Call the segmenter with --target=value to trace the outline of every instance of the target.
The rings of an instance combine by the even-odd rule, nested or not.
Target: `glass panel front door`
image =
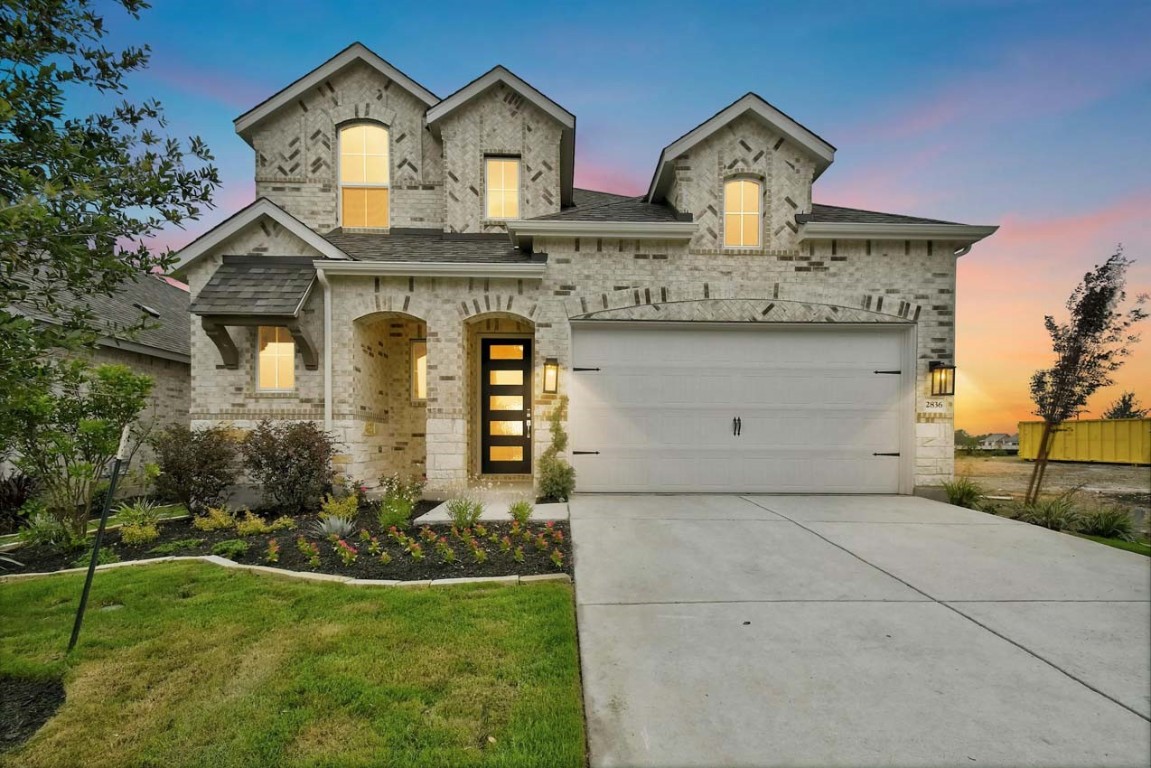
[[[531,383],[532,359],[530,339],[482,339],[481,344],[481,403],[482,419],[481,428],[482,472],[486,474],[529,474],[531,470]]]

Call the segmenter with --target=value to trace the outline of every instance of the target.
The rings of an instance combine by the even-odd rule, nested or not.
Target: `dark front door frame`
[[[480,443],[481,458],[480,465],[482,474],[531,474],[532,460],[531,418],[532,414],[533,341],[532,337],[512,336],[480,338],[480,392],[481,396]],[[522,345],[524,350],[522,359],[508,359],[492,360],[490,354],[491,346]],[[491,397],[501,395],[523,397],[523,409],[509,410],[492,410]],[[522,425],[522,435],[492,435],[490,425],[492,421],[519,421]],[[492,384],[491,372],[501,370],[523,372],[522,384]],[[522,459],[513,461],[495,461],[490,456],[492,447],[522,448]]]

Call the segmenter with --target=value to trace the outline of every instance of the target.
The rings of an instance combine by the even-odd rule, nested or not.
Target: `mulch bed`
[[[55,713],[65,700],[64,686],[60,680],[17,677],[8,675],[0,675],[0,754],[24,743]]]
[[[424,553],[424,560],[417,560],[383,532],[372,512],[363,509],[356,522],[355,531],[346,542],[358,550],[356,561],[347,566],[338,556],[336,544],[313,534],[310,530],[316,519],[316,514],[295,516],[296,529],[242,537],[233,530],[205,532],[193,527],[190,520],[164,522],[159,525],[160,538],[145,545],[132,546],[121,543],[119,530],[106,532],[102,548],[124,561],[169,556],[211,555],[213,546],[223,541],[243,538],[249,545],[248,552],[230,557],[238,563],[270,566],[290,570],[326,573],[362,579],[418,580],[486,576],[531,575],[550,573],[572,573],[570,534],[568,522],[556,522],[549,527],[543,522],[529,522],[528,531],[533,537],[543,532],[548,548],[541,550],[526,536],[514,537],[511,522],[482,523],[485,531],[481,544],[487,555],[487,562],[477,563],[470,548],[461,537],[452,534],[450,523],[428,527],[448,539],[457,559],[449,564],[420,534],[421,528],[412,527],[406,533],[419,541]],[[9,568],[9,572],[44,572],[76,567],[79,553],[64,554],[50,547],[22,547],[8,554],[24,564],[22,568]],[[320,564],[314,568],[296,544],[301,535],[320,548]],[[391,562],[384,564],[379,557],[368,553],[369,543],[360,539],[362,529],[375,537],[381,550],[390,554]],[[199,544],[182,546],[174,551],[153,551],[158,547],[192,539],[202,540]],[[267,560],[268,541],[275,538],[279,546],[278,562]],[[414,517],[418,517],[439,504],[427,501],[418,503]],[[513,551],[503,552],[497,542],[506,536],[513,537]],[[563,554],[563,567],[557,567],[550,558],[556,548]],[[523,562],[515,562],[514,547],[522,548]],[[279,517],[274,512],[264,512],[267,521]]]

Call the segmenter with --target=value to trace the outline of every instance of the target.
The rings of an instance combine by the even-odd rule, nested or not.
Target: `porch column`
[[[427,410],[426,433],[426,470],[429,490],[443,494],[462,492],[467,486],[467,398],[466,335],[463,319],[449,307],[444,307],[427,321]]]

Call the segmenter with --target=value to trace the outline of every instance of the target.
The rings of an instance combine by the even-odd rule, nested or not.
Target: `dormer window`
[[[339,130],[341,225],[347,228],[387,228],[389,224],[389,131],[381,125],[361,123],[345,126]]]
[[[724,246],[735,248],[754,248],[760,246],[762,186],[758,181],[750,179],[735,179],[726,182],[724,186]]]
[[[519,176],[520,162],[518,158],[490,157],[486,159],[485,175],[486,181],[486,219],[516,219],[519,215]]]

